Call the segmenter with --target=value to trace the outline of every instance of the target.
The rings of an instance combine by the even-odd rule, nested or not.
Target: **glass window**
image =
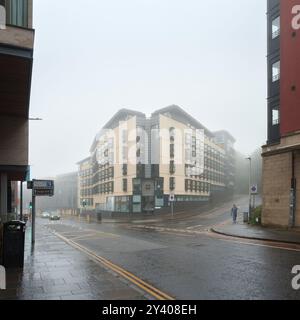
[[[278,61],[272,65],[272,81],[275,82],[279,80],[280,78],[280,61]]]
[[[280,122],[280,117],[279,108],[277,107],[273,109],[272,112],[272,125],[278,125]]]
[[[275,18],[272,22],[272,39],[273,39],[277,38],[280,34],[280,17]]]
[[[8,23],[14,25],[22,27],[28,27],[28,0],[11,0],[9,3],[9,14],[8,19],[9,19]]]

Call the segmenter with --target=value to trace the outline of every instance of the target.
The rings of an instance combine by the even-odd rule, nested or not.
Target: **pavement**
[[[9,289],[2,298],[11,299],[105,299],[123,299],[130,300],[159,298],[189,300],[300,300],[300,290],[295,290],[292,286],[293,275],[291,270],[299,264],[300,245],[294,245],[256,240],[244,240],[236,236],[230,237],[210,232],[211,228],[231,228],[235,231],[248,228],[258,234],[261,229],[244,226],[241,220],[238,225],[231,226],[230,215],[231,203],[223,206],[191,216],[181,215],[171,220],[152,219],[152,221],[140,219],[130,223],[98,223],[62,218],[60,222],[37,219],[37,240],[35,248],[32,252],[27,240],[25,267],[22,273],[9,272],[8,279]],[[248,206],[248,198],[243,198],[235,202],[242,211]],[[31,236],[29,229],[27,237]]]
[[[255,240],[260,240],[276,242],[292,244],[300,244],[300,230],[286,230],[275,228],[270,228],[259,226],[253,226],[240,221],[236,224],[230,223],[226,223],[215,226],[211,228],[211,231],[220,234],[232,237],[248,239]]]
[[[30,243],[31,227],[26,232],[26,244],[24,270],[16,269],[6,270],[7,290],[0,290],[0,300],[125,300],[145,300],[151,298],[130,283],[119,277],[115,273],[110,270],[105,268],[87,256],[82,252],[72,247],[47,230],[44,226],[38,225],[36,235],[36,243],[33,248]]]

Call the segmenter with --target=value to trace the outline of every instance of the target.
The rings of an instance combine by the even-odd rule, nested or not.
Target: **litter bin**
[[[248,212],[244,212],[243,215],[243,221],[244,223],[248,223],[249,221],[249,216]]]
[[[6,268],[23,268],[24,264],[24,256],[25,234],[25,223],[21,221],[11,221],[3,224],[3,266]]]

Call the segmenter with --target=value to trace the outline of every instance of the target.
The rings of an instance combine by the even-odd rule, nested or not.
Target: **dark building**
[[[268,23],[268,53],[267,57],[268,65],[268,138],[267,143],[263,148],[263,224],[268,225],[293,226],[300,226],[300,204],[299,183],[297,186],[297,180],[300,176],[300,80],[300,16],[298,11],[299,1],[295,0],[268,0],[267,19]]]
[[[12,182],[21,181],[25,181],[29,178],[28,149],[29,107],[30,103],[31,81],[33,58],[34,30],[32,28],[32,0],[21,0],[17,1],[9,0],[0,0],[0,222],[7,220],[9,216],[8,214],[13,212],[14,208],[14,200],[18,196],[14,194],[15,186]]]

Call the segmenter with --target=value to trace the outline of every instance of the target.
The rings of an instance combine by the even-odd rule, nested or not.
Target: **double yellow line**
[[[114,264],[108,260],[102,257],[97,255],[93,252],[88,249],[69,239],[56,232],[54,232],[55,235],[73,247],[83,252],[90,257],[121,276],[137,286],[147,293],[153,297],[158,300],[175,300],[174,298],[156,288],[149,284],[144,281],[128,271]]]

